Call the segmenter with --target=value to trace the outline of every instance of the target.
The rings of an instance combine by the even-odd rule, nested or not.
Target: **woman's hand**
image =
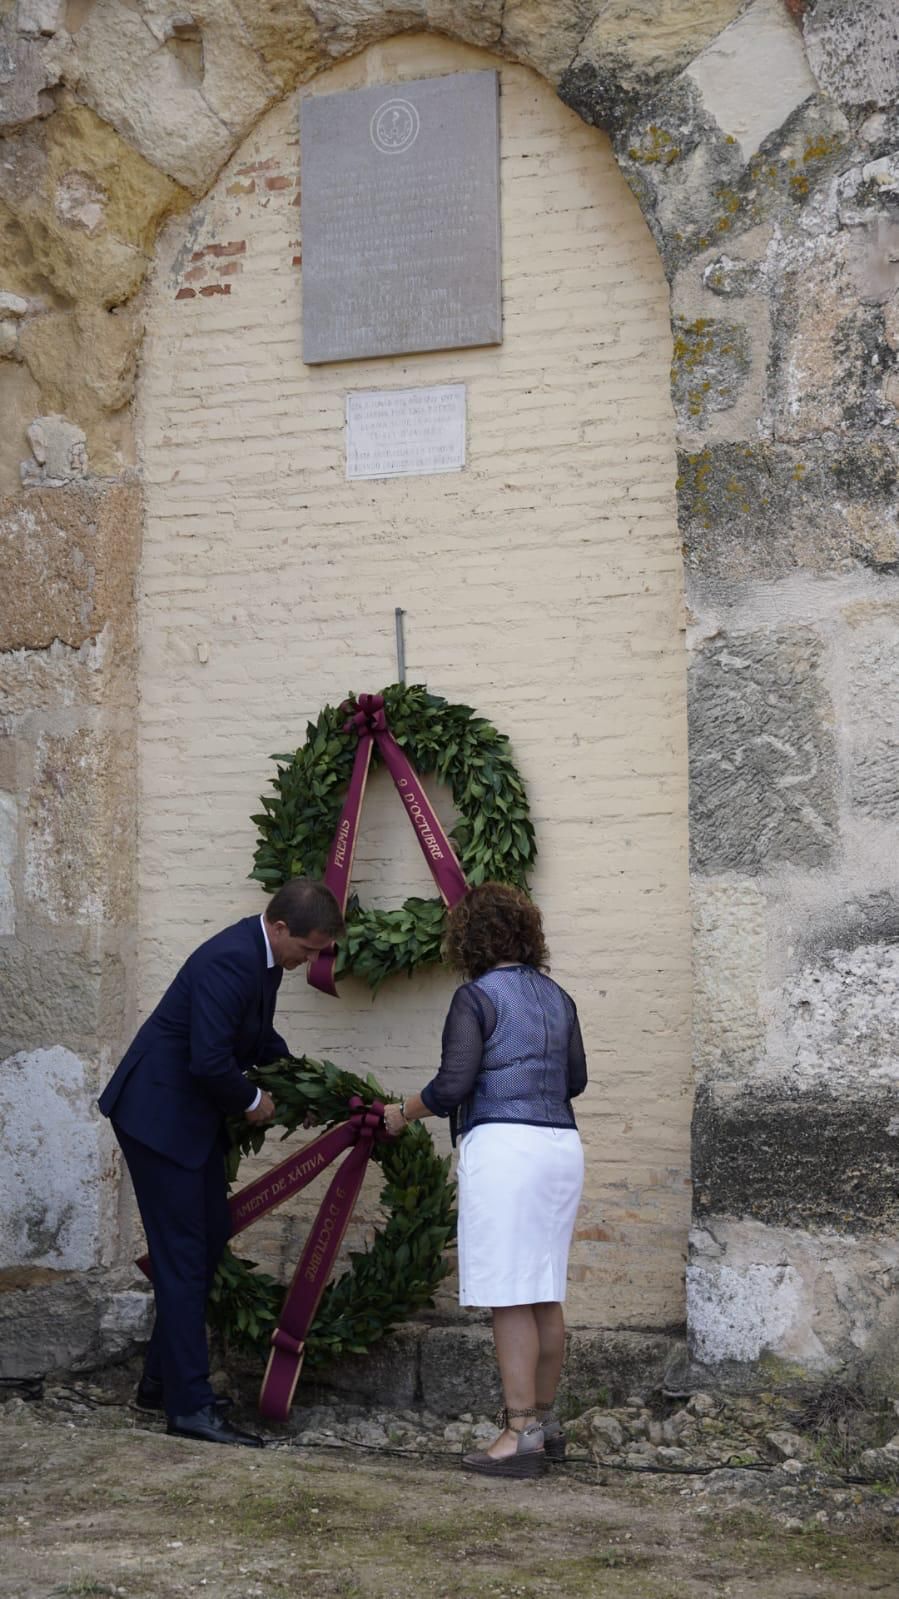
[[[397,1136],[408,1126],[400,1103],[387,1104],[384,1109],[384,1119],[385,1127],[389,1135],[393,1137]]]

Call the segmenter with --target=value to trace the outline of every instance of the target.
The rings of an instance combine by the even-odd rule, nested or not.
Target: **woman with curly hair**
[[[569,1248],[583,1181],[583,1153],[570,1101],[587,1086],[586,1064],[576,1008],[570,996],[547,976],[548,961],[540,911],[521,890],[490,882],[475,888],[449,913],[445,954],[467,980],[456,991],[444,1026],[440,1070],[421,1092],[385,1108],[386,1129],[394,1136],[410,1123],[432,1114],[449,1117],[453,1145],[460,1137],[458,1250],[461,1305],[491,1307],[494,1339],[505,1401],[500,1433],[486,1450],[463,1456],[463,1469],[498,1477],[534,1477],[544,1471],[547,1458],[564,1459],[565,1441],[553,1408],[564,1355],[564,1302]]]

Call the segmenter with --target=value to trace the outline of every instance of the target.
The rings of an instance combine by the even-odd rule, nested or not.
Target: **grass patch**
[[[119,1592],[116,1587],[87,1575],[79,1575],[62,1585],[58,1586],[51,1590],[52,1596],[86,1596],[107,1596],[107,1599],[115,1599]]]

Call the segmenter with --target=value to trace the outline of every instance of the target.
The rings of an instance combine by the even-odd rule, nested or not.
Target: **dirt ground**
[[[332,1599],[406,1599],[562,1599],[683,1599],[853,1599],[863,1595],[899,1596],[899,1501],[890,1490],[788,1483],[777,1473],[721,1471],[707,1476],[610,1474],[581,1461],[534,1483],[492,1483],[462,1475],[452,1458],[271,1443],[265,1451],[220,1448],[166,1437],[159,1425],[120,1403],[60,1410],[16,1400],[0,1409],[0,1596],[4,1599],[42,1599],[69,1594],[171,1599],[203,1594],[208,1599]]]

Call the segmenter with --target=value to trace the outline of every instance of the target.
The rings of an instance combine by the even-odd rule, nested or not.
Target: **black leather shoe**
[[[163,1413],[165,1409],[163,1385],[160,1381],[143,1376],[138,1385],[135,1395],[135,1406],[142,1411]],[[227,1395],[217,1395],[214,1401],[216,1409],[225,1411],[233,1407],[234,1401],[232,1397]]]
[[[241,1445],[256,1448],[264,1448],[264,1441],[261,1437],[233,1426],[214,1405],[209,1404],[188,1415],[169,1417],[167,1424],[167,1434],[198,1440],[230,1445]]]

